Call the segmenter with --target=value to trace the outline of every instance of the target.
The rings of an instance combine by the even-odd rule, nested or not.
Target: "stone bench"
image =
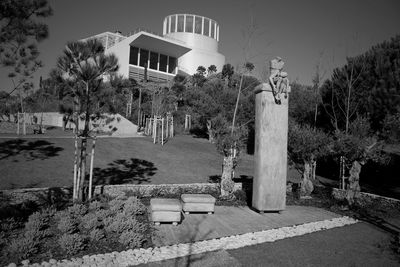
[[[156,198],[150,199],[151,219],[155,224],[156,225],[160,225],[160,222],[172,222],[173,225],[177,225],[181,220],[181,216],[182,206],[179,200],[175,199]]]
[[[214,197],[208,194],[182,194],[181,197],[182,202],[183,206],[182,208],[185,213],[185,214],[189,214],[189,212],[208,212],[206,213],[211,214],[214,212],[215,208],[215,201],[216,201]]]

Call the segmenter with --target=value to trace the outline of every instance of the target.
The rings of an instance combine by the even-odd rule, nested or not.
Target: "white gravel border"
[[[80,258],[73,258],[69,260],[65,260],[57,261],[53,259],[48,262],[37,263],[30,265],[28,261],[23,261],[21,266],[127,266],[138,265],[144,263],[159,261],[219,250],[224,250],[235,249],[267,242],[272,242],[283,239],[307,234],[333,228],[340,227],[357,223],[358,220],[345,216],[336,218],[298,225],[243,234],[196,242],[144,249],[138,249],[87,256]],[[13,263],[8,266],[17,266]]]

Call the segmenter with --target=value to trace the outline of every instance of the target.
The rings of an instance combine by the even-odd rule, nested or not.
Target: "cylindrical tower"
[[[210,65],[214,65],[217,67],[217,71],[221,71],[225,61],[225,57],[218,52],[218,45],[220,30],[218,23],[214,20],[201,16],[190,14],[175,14],[165,17],[163,25],[163,33],[164,37],[180,41],[192,49],[192,50],[178,59],[178,63],[179,69],[189,74],[194,74],[199,66],[203,66],[207,69]]]

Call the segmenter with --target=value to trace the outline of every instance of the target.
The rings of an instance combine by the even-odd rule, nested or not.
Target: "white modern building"
[[[176,14],[165,17],[163,24],[163,34],[161,35],[142,29],[138,29],[128,35],[124,35],[119,32],[106,32],[83,39],[86,40],[95,38],[101,41],[106,49],[106,53],[111,53],[115,54],[119,61],[119,73],[125,77],[129,77],[138,80],[143,80],[145,67],[147,65],[148,73],[148,79],[155,81],[169,81],[178,73],[191,75],[195,73],[199,65],[207,68],[211,65],[217,66],[217,71],[221,71],[225,61],[225,57],[218,52],[218,48],[220,28],[217,22],[211,19],[201,16],[189,14]]]

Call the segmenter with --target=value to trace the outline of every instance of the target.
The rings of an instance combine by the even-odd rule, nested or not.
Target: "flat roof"
[[[143,31],[136,34],[138,35],[129,45],[152,51],[171,56],[178,58],[191,50],[191,48],[182,43],[179,42],[172,39],[162,37],[149,33]]]

